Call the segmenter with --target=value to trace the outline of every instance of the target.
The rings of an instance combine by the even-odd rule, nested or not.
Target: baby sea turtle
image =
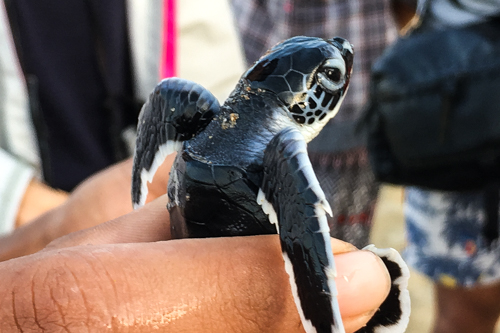
[[[307,154],[306,145],[338,111],[348,87],[353,61],[353,50],[351,44],[343,38],[326,39],[307,37],[294,37],[275,46],[250,68],[241,78],[235,89],[222,106],[208,90],[193,82],[177,78],[164,79],[155,89],[140,112],[132,184],[132,194],[135,207],[144,205],[147,194],[147,184],[168,154],[178,152],[170,174],[168,190],[171,233],[174,238],[236,236],[279,233],[286,268],[302,323],[307,332],[344,332],[336,297],[335,269],[326,214],[331,214],[331,210],[313,170]],[[399,311],[401,300],[400,293],[388,300]],[[400,312],[391,318],[391,324],[407,320]],[[390,251],[389,260],[405,267],[398,256]],[[405,280],[400,284],[404,288]]]

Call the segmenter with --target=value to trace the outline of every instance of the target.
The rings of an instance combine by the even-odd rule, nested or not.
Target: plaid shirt
[[[348,93],[338,114],[309,146],[314,151],[341,151],[359,145],[359,139],[354,132],[354,122],[361,114],[364,105],[367,100],[370,69],[373,62],[397,35],[397,31],[392,16],[389,0],[232,0],[232,4],[236,22],[241,38],[246,57],[249,64],[257,60],[265,51],[279,42],[296,35],[303,35],[330,38],[337,36],[345,37],[353,44],[355,52],[353,73]],[[328,147],[324,146],[326,142],[330,143]]]

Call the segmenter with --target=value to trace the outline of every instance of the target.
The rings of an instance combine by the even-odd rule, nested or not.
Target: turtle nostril
[[[345,41],[346,43],[346,39],[345,39],[341,37],[334,37],[332,40],[337,42],[342,45]]]
[[[343,38],[339,37],[335,37],[333,38],[328,40],[328,41],[340,50],[344,49],[343,48],[343,44],[347,41]]]

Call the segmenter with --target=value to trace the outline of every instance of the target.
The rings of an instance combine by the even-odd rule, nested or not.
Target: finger
[[[164,195],[135,211],[94,227],[75,232],[55,240],[48,245],[44,250],[50,250],[81,245],[91,245],[121,243],[151,242],[171,239],[170,230],[170,218],[166,206],[168,199],[166,195]],[[352,244],[336,239],[332,239],[332,248],[334,253],[342,253],[352,251],[357,249]]]
[[[89,245],[127,243],[152,242],[170,239],[170,221],[168,211],[166,207],[167,201],[166,195],[164,195],[141,208],[115,219],[93,227],[69,234],[57,239],[49,244],[44,250],[50,250],[81,245]]]
[[[348,253],[335,255],[335,261],[338,268],[338,274],[336,281],[339,294],[338,296],[340,309],[346,330],[351,331],[355,331],[365,325],[386,298],[390,290],[391,284],[390,276],[382,260],[370,251],[355,251]]]
[[[284,268],[278,236],[256,236],[206,239],[190,239],[154,243],[82,246],[44,252],[0,264],[0,331],[16,328],[43,328],[48,331],[62,326],[89,330],[108,327],[117,332],[148,332],[159,329],[172,332],[189,331],[218,332],[303,332]],[[370,294],[367,298],[363,293],[373,288],[388,288],[387,275],[372,254],[364,251],[355,251],[337,255],[337,265],[340,286],[339,295],[341,311],[351,315],[346,319],[347,333],[362,327],[368,319],[365,312],[375,310],[383,300],[383,292]],[[344,276],[350,277],[349,286],[340,283]],[[345,244],[335,241],[333,245],[345,249]]]
[[[338,254],[355,251],[358,250],[355,246],[350,243],[335,238],[331,238],[331,242],[332,250],[334,254]]]

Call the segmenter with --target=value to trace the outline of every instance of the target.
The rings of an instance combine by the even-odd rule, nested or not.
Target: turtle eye
[[[325,73],[328,79],[329,79],[333,82],[339,82],[341,79],[342,74],[340,69],[338,68],[327,68],[325,71]]]
[[[317,73],[317,80],[318,84],[328,91],[332,93],[339,89],[343,88],[345,81],[345,75],[346,73],[345,64],[342,58],[331,58],[324,62]]]

